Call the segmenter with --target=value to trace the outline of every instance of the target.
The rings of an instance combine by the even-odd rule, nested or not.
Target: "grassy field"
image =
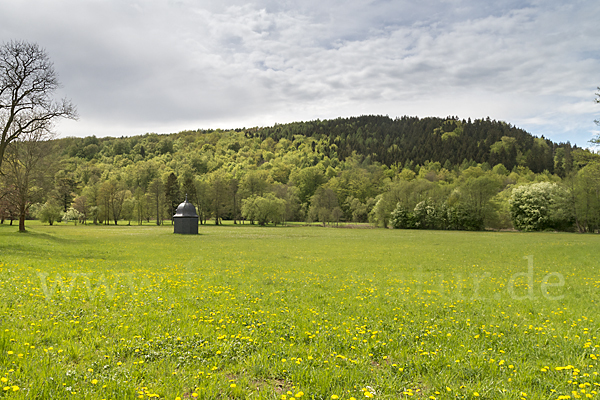
[[[134,398],[189,399],[350,399],[373,398],[476,399],[543,399],[596,398],[600,383],[598,374],[600,283],[599,266],[600,235],[421,231],[303,227],[205,226],[198,236],[173,235],[171,226],[44,226],[31,222],[28,233],[18,234],[15,227],[0,224],[0,398],[57,399],[130,399]]]

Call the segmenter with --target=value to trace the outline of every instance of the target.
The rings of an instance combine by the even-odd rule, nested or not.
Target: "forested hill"
[[[343,159],[355,152],[385,165],[402,164],[423,165],[426,161],[439,162],[448,169],[465,161],[486,162],[492,166],[501,163],[511,171],[515,165],[524,165],[537,173],[547,170],[553,174],[555,163],[554,158],[557,147],[564,148],[569,163],[571,144],[558,144],[543,138],[536,138],[524,130],[503,122],[489,119],[461,120],[456,117],[440,118],[431,117],[423,118],[405,116],[400,118],[392,119],[387,116],[370,116],[365,116],[285,124],[248,131],[264,140],[269,137],[277,141],[282,138],[293,140],[295,135],[309,136],[328,139],[330,146],[329,152],[337,152],[338,159]]]
[[[536,138],[524,130],[503,122],[489,119],[461,120],[456,117],[438,118],[434,117],[422,118],[406,116],[394,119],[384,116],[368,116],[278,124],[271,127],[243,129],[235,129],[240,133],[244,133],[247,138],[265,140],[269,138],[275,142],[285,139],[291,143],[299,135],[312,139],[313,151],[343,161],[355,152],[369,162],[377,162],[389,166],[393,165],[410,168],[430,162],[438,162],[446,169],[468,162],[493,166],[501,163],[509,170],[518,165],[527,167],[536,174],[546,171],[562,176],[572,168],[571,151],[576,147],[566,143],[558,144],[544,138]],[[187,141],[211,134],[213,130],[186,131],[171,135],[160,135],[152,134],[127,138],[69,138],[58,140],[64,155],[83,158],[88,160],[121,155],[133,160],[136,155],[142,159],[173,152],[173,142],[185,137]],[[234,142],[231,149],[238,152]],[[295,140],[296,147],[301,143]]]

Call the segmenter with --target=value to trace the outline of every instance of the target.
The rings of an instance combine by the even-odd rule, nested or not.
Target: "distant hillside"
[[[253,133],[263,139],[270,137],[276,141],[282,138],[292,140],[295,134],[320,138],[327,138],[338,158],[343,160],[354,152],[386,165],[400,164],[404,166],[408,164],[423,165],[426,161],[439,162],[446,168],[468,161],[479,163],[486,162],[492,166],[501,163],[511,171],[515,165],[527,166],[534,172],[539,173],[545,170],[554,173],[556,150],[561,147],[565,149],[568,162],[570,153],[573,148],[569,143],[558,144],[544,138],[536,138],[524,130],[504,122],[487,119],[469,120],[461,120],[456,117],[440,118],[431,117],[423,118],[405,116],[400,118],[392,119],[387,116],[370,116],[364,116],[320,121],[298,122],[257,129]]]
[[[395,165],[410,168],[430,162],[438,162],[447,169],[467,163],[477,164],[486,163],[492,166],[502,163],[509,171],[518,165],[527,167],[537,174],[546,171],[562,176],[573,167],[571,153],[577,147],[567,143],[556,143],[544,138],[536,138],[527,132],[508,123],[489,119],[461,120],[456,117],[438,118],[433,117],[423,118],[405,116],[394,119],[384,116],[369,115],[357,117],[289,123],[260,128],[236,129],[237,133],[244,133],[246,138],[265,140],[270,137],[275,143],[285,138],[292,143],[298,135],[314,139],[312,146],[320,146],[319,151],[329,157],[344,160],[355,152],[371,162],[377,162],[389,166]],[[57,142],[64,155],[90,160],[121,155],[130,159],[142,159],[174,152],[174,142],[183,137],[188,141],[203,135],[210,135],[215,130],[197,130],[168,135],[149,134],[126,138],[65,138]],[[233,144],[232,150],[240,150]]]

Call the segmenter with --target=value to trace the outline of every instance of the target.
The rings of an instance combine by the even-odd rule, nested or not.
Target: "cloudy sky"
[[[369,114],[481,118],[504,120],[537,135],[584,146],[599,129],[592,121],[600,117],[600,105],[594,103],[594,92],[600,84],[600,3],[596,0],[491,0],[371,0],[259,0],[252,2],[229,0],[139,0],[21,0],[0,2],[0,43],[15,39],[36,42],[48,51],[63,84],[60,95],[70,98],[78,107],[80,120],[60,122],[56,127],[61,136],[128,136],[149,132],[168,133],[188,129],[263,126],[300,120],[325,119]]]

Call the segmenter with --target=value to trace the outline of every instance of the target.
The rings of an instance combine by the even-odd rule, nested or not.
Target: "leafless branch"
[[[53,94],[60,86],[53,64],[45,51],[36,44],[22,41],[12,41],[0,46],[0,168],[8,145],[25,135],[46,133],[51,131],[53,121],[58,118],[77,119],[77,112],[75,107],[67,98],[56,102],[53,98]]]

